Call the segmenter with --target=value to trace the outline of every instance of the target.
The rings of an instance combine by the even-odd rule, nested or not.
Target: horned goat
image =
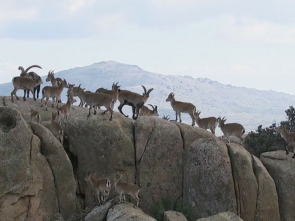
[[[50,81],[52,85],[53,86],[58,87],[61,83],[62,85],[63,80],[60,78],[55,78],[54,73],[55,72],[50,70],[48,73],[46,80],[46,82],[49,82]],[[61,98],[59,97],[57,97],[57,102],[60,103],[61,103]]]
[[[124,173],[121,172],[116,175],[116,179],[114,183],[115,189],[119,194],[119,202],[120,204],[123,199],[124,201],[126,200],[125,196],[126,194],[132,197],[132,198],[136,200],[136,206],[138,207],[140,199],[139,195],[140,193],[140,189],[136,184],[123,182],[120,180],[125,176]]]
[[[80,100],[80,102],[78,106],[82,106],[80,107],[84,106],[85,102],[81,96],[81,94],[77,93],[80,91],[78,90],[83,90],[85,93],[85,88],[82,89],[81,87],[81,83],[78,87],[73,87],[73,91],[72,89],[73,93],[73,96],[76,97],[77,96]]]
[[[40,76],[37,77],[36,81],[29,77],[24,77],[20,76],[18,77],[14,77],[12,80],[12,81],[14,88],[12,92],[11,93],[11,101],[14,102],[13,94],[15,96],[17,100],[19,100],[18,95],[17,97],[16,92],[20,89],[27,90],[31,91],[33,95],[33,99],[36,100],[34,92],[34,88],[38,85],[42,84],[42,80]],[[25,96],[24,99],[25,101]]]
[[[43,121],[42,124],[43,125],[50,130],[55,137],[59,140],[62,145],[63,143],[63,138],[64,132],[62,127],[58,121],[58,117],[57,113],[52,112],[52,117],[50,121]]]
[[[104,203],[108,196],[109,196],[111,189],[111,182],[109,178],[101,178],[95,173],[93,173],[89,175],[83,179],[88,183],[86,184],[90,184],[91,189],[95,192],[96,198],[98,203]]]
[[[59,121],[61,124],[61,119],[62,119],[66,122],[68,119],[70,112],[71,106],[73,102],[73,99],[69,94],[68,97],[66,104],[63,105],[57,108],[57,113],[59,117]]]
[[[218,125],[221,129],[221,130],[229,143],[230,141],[229,137],[237,137],[240,141],[239,143],[241,144],[243,141],[243,137],[242,137],[245,132],[245,130],[243,126],[241,124],[237,123],[230,123],[226,124],[224,123],[226,120],[224,116],[221,120],[220,116],[217,120],[218,120]]]
[[[33,122],[34,120],[35,119],[37,123],[41,123],[41,117],[40,113],[36,110],[33,110],[31,107],[30,114],[30,121]]]
[[[176,123],[179,115],[179,121],[182,122],[181,117],[181,113],[188,113],[190,116],[192,120],[192,126],[196,125],[195,124],[195,119],[194,114],[196,110],[196,107],[191,103],[186,102],[176,101],[174,97],[175,96],[174,93],[171,92],[168,96],[166,100],[166,102],[170,102],[172,107],[176,114],[176,121],[175,119]]]
[[[126,117],[128,117],[128,115],[125,115],[122,111],[122,109],[124,105],[128,105],[132,107],[132,117],[134,120],[137,119],[137,118],[139,114],[139,110],[145,103],[149,97],[150,92],[154,89],[152,88],[147,91],[145,87],[142,84],[141,86],[143,87],[144,91],[143,95],[127,90],[119,90],[119,95],[118,99],[120,103],[121,104],[117,107],[121,114],[122,114]]]
[[[118,85],[118,81],[117,83],[113,83],[112,86],[112,90],[109,90],[102,88],[97,89],[95,93],[105,93],[110,95],[114,100],[115,103],[118,99],[119,95],[119,90],[120,86]]]
[[[68,87],[66,80],[64,79],[60,85],[56,87],[57,86],[45,86],[42,90],[41,107],[43,107],[43,99],[46,98],[45,104],[46,108],[47,111],[47,104],[50,97],[52,97],[55,102],[56,102],[56,106],[58,106],[58,100],[57,100],[60,96],[64,88],[64,87]],[[52,104],[52,108],[54,105],[54,101]]]
[[[139,116],[157,116],[157,117],[159,116],[156,104],[155,106],[154,106],[150,104],[147,104],[152,107],[152,110],[150,110],[147,106],[143,105],[139,110]]]
[[[89,107],[89,112],[88,117],[92,116],[91,115],[91,109],[94,108],[94,114],[96,114],[96,112],[95,108],[98,107],[103,106],[107,109],[102,113],[102,115],[106,113],[108,110],[111,114],[109,120],[112,120],[113,111],[114,101],[112,97],[110,95],[102,93],[87,93],[81,88],[80,87],[77,91],[77,94],[82,97],[82,98]]]
[[[292,157],[293,158],[295,158],[295,136],[295,132],[291,132],[287,130],[286,125],[282,125],[274,130],[276,130],[276,131],[280,133],[281,137],[284,139],[287,144],[285,148],[286,150],[286,155],[290,154],[289,153],[289,147],[290,147],[293,149],[291,150],[294,154]]]
[[[215,130],[218,124],[217,118],[215,117],[200,118],[200,116],[201,112],[199,111],[198,111],[194,113],[194,115],[197,125],[201,128],[206,129],[204,130],[210,129],[210,131],[214,134],[215,134]]]
[[[43,69],[38,65],[31,65],[33,66],[29,66],[26,70],[21,66],[20,65],[18,69],[22,71],[21,72],[20,76],[23,76],[30,77],[34,80],[36,81],[40,76],[34,72],[28,72],[30,69],[35,67],[38,68]],[[39,98],[40,86],[40,84],[38,85],[34,88],[34,93],[35,95],[37,91],[37,98]],[[24,90],[24,101],[27,94],[27,99],[29,96],[29,90]]]

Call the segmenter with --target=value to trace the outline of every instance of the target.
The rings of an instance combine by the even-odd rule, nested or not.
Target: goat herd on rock
[[[87,91],[79,85],[78,87],[73,84],[68,84],[65,79],[55,78],[53,71],[49,71],[46,81],[51,82],[52,86],[46,86],[42,88],[41,108],[45,103],[45,109],[48,110],[47,105],[49,98],[53,99],[52,107],[56,106],[56,112],[52,112],[52,121],[50,130],[55,134],[54,127],[62,131],[61,122],[66,122],[69,116],[71,105],[76,101],[73,97],[79,97],[80,101],[79,106],[89,107],[88,118],[91,114],[91,108],[96,115],[96,108],[104,107],[107,109],[101,114],[105,114],[109,110],[110,116],[109,120],[112,120],[114,104],[118,99],[119,102],[118,111],[127,118],[128,116],[123,113],[122,109],[124,105],[128,105],[132,107],[132,117],[135,121],[139,116],[159,116],[157,106],[150,105],[152,110],[144,105],[148,99],[153,88],[148,90],[142,85],[144,91],[142,95],[128,90],[121,90],[118,83],[113,83],[111,91],[103,88],[98,88],[95,92]],[[225,124],[226,118],[214,117],[200,118],[201,112],[196,110],[196,106],[191,103],[179,101],[175,100],[175,93],[170,93],[165,101],[170,103],[176,115],[176,121],[182,122],[181,117],[181,113],[185,113],[189,114],[192,120],[192,127],[196,122],[199,127],[206,130],[209,129],[214,135],[217,124],[223,133],[227,141],[234,140],[242,143],[245,130],[241,124],[237,123],[231,123]],[[40,86],[43,82],[40,76],[34,72],[28,72],[32,68],[42,68],[38,65],[33,65],[25,69],[21,66],[17,69],[21,70],[20,76],[14,77],[12,81],[14,89],[11,93],[11,101],[14,102],[14,96],[18,99],[16,92],[20,89],[24,89],[24,94],[23,101],[28,97],[31,90],[34,99],[39,98]],[[101,179],[97,174],[92,174],[85,178],[91,185],[93,189],[95,189],[98,201],[104,201],[105,197],[108,196],[110,188],[110,179]],[[137,202],[137,207],[139,202],[139,189],[135,184],[121,182],[122,174],[119,174],[117,182],[115,182],[115,186],[120,195],[120,202],[124,194],[131,195]],[[64,88],[68,88],[67,95],[67,102],[61,105],[61,94]],[[35,110],[31,110],[31,119],[32,121],[35,117],[40,124],[40,114]],[[283,128],[279,128],[278,133],[279,131],[284,139],[290,133]],[[169,117],[163,116],[164,119],[169,120]],[[289,152],[287,146],[285,151]],[[57,126],[52,126],[53,123]],[[43,105],[44,98],[45,101]]]

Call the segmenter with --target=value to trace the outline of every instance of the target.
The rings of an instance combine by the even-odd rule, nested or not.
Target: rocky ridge
[[[87,118],[87,109],[76,106],[72,107],[69,121],[65,128],[66,137],[63,147],[47,128],[37,123],[30,123],[29,113],[31,108],[39,111],[43,120],[49,120],[54,109],[47,111],[40,107],[40,102],[30,99],[25,102],[21,100],[11,103],[9,97],[0,97],[2,101],[0,105],[0,144],[1,150],[0,187],[0,219],[8,217],[12,220],[56,220],[60,215],[66,220],[70,220],[82,213],[84,208],[91,206],[93,195],[85,188],[84,177],[91,172],[96,172],[113,180],[117,169],[125,169],[127,176],[127,181],[137,183],[141,189],[141,196],[140,207],[147,214],[153,217],[153,207],[166,198],[171,198],[175,208],[180,204],[190,208],[190,219],[195,220],[224,212],[232,212],[245,221],[262,220],[273,221],[284,220],[294,220],[294,203],[289,196],[294,192],[294,188],[291,184],[290,175],[294,175],[295,162],[282,152],[266,153],[261,156],[261,161],[252,155],[241,146],[237,144],[225,144],[209,132],[202,129],[153,117],[140,117],[136,121],[124,117],[118,113],[114,113],[113,121],[108,121],[108,113],[104,116],[98,114]],[[106,211],[102,219],[116,220],[115,215],[109,215],[120,206],[115,202]]]

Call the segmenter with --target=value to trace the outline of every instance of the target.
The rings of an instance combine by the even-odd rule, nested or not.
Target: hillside
[[[227,85],[205,78],[195,78],[188,76],[184,76],[164,75],[148,72],[135,65],[128,65],[112,61],[95,63],[88,66],[74,68],[56,73],[57,77],[65,78],[69,83],[73,83],[89,90],[94,91],[99,87],[110,88],[113,82],[118,82],[122,89],[126,89],[141,93],[143,91],[140,85],[144,85],[147,89],[154,88],[147,103],[156,104],[158,107],[160,116],[169,115],[172,120],[176,117],[169,103],[165,101],[170,92],[174,92],[176,100],[191,102],[196,105],[197,109],[201,111],[201,118],[211,116],[225,116],[228,122],[239,122],[243,124],[247,131],[257,129],[258,125],[268,126],[275,122],[279,122],[286,119],[285,110],[295,103],[295,96],[273,91],[267,91]],[[12,83],[0,84],[0,95],[4,96],[9,95],[12,90]],[[192,122],[187,114],[183,114],[183,121],[187,123]],[[43,77],[44,85],[49,85]],[[126,107],[124,111],[128,112],[130,108]],[[22,95],[21,90],[17,94]]]

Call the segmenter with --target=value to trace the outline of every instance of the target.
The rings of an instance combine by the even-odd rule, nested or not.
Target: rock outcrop
[[[65,220],[69,219],[93,204],[93,190],[88,190],[83,179],[90,173],[95,172],[102,177],[108,177],[113,181],[118,170],[124,170],[127,176],[125,181],[137,184],[141,190],[139,207],[146,213],[152,216],[153,207],[166,199],[172,200],[171,208],[162,208],[172,210],[179,205],[190,209],[190,221],[224,212],[231,212],[238,215],[245,221],[264,221],[295,220],[293,199],[294,187],[294,159],[278,153],[269,153],[261,155],[261,161],[253,156],[239,144],[225,144],[209,132],[199,128],[154,117],[140,117],[135,121],[115,112],[111,122],[108,115],[101,115],[102,111],[87,118],[88,110],[82,107],[72,107],[70,117],[65,127],[65,141],[63,147],[47,128],[37,123],[29,123],[30,119],[29,115],[31,108],[40,112],[42,120],[50,120],[53,108],[47,111],[40,107],[40,102],[29,99],[25,102],[20,100],[13,103],[3,97],[0,106],[0,161],[2,166],[0,170],[0,216],[21,220],[26,217],[30,220],[53,220],[60,213]],[[138,220],[155,220],[128,203],[114,204],[111,210],[108,206],[109,200],[104,206],[96,207],[86,216],[88,220],[98,220],[107,214],[108,220],[115,220],[118,216],[130,217],[133,212],[140,213]],[[112,190],[110,198],[115,197],[116,192]]]
[[[137,221],[155,221],[157,220],[153,218],[144,213],[140,208],[135,208],[135,206],[133,204],[129,203],[119,203],[121,204],[117,204],[111,208],[108,212],[106,219],[106,221],[128,221],[132,220]]]
[[[295,205],[294,201],[295,191],[295,159],[291,158],[292,154],[286,155],[284,151],[277,151],[264,153],[260,156],[262,162],[267,169],[269,173],[274,180],[278,195],[279,206],[281,219],[283,221],[291,221],[295,220]]]
[[[267,171],[258,159],[254,157],[247,151],[241,146],[236,144],[228,144],[228,148],[231,161],[233,174],[235,189],[237,201],[237,213],[244,221],[259,220],[270,220],[276,221],[280,220],[279,211],[278,199],[276,190],[273,179],[269,175]],[[263,188],[266,183],[268,186]]]
[[[40,139],[32,133],[30,127],[22,117],[18,110],[8,107],[0,107],[0,148],[1,152],[0,157],[0,220],[51,220],[58,210],[57,199],[55,192],[54,177],[45,157],[40,152]]]
[[[226,145],[216,139],[198,139],[190,145],[190,147],[186,149],[184,159],[184,173],[183,200],[184,204],[189,205],[193,212],[193,219],[205,217],[225,211],[231,211],[235,213],[237,212],[237,206],[235,194],[234,183],[230,159]]]
[[[197,221],[244,221],[241,218],[234,213],[230,212],[225,212],[217,214],[216,215],[205,218],[198,219]]]

